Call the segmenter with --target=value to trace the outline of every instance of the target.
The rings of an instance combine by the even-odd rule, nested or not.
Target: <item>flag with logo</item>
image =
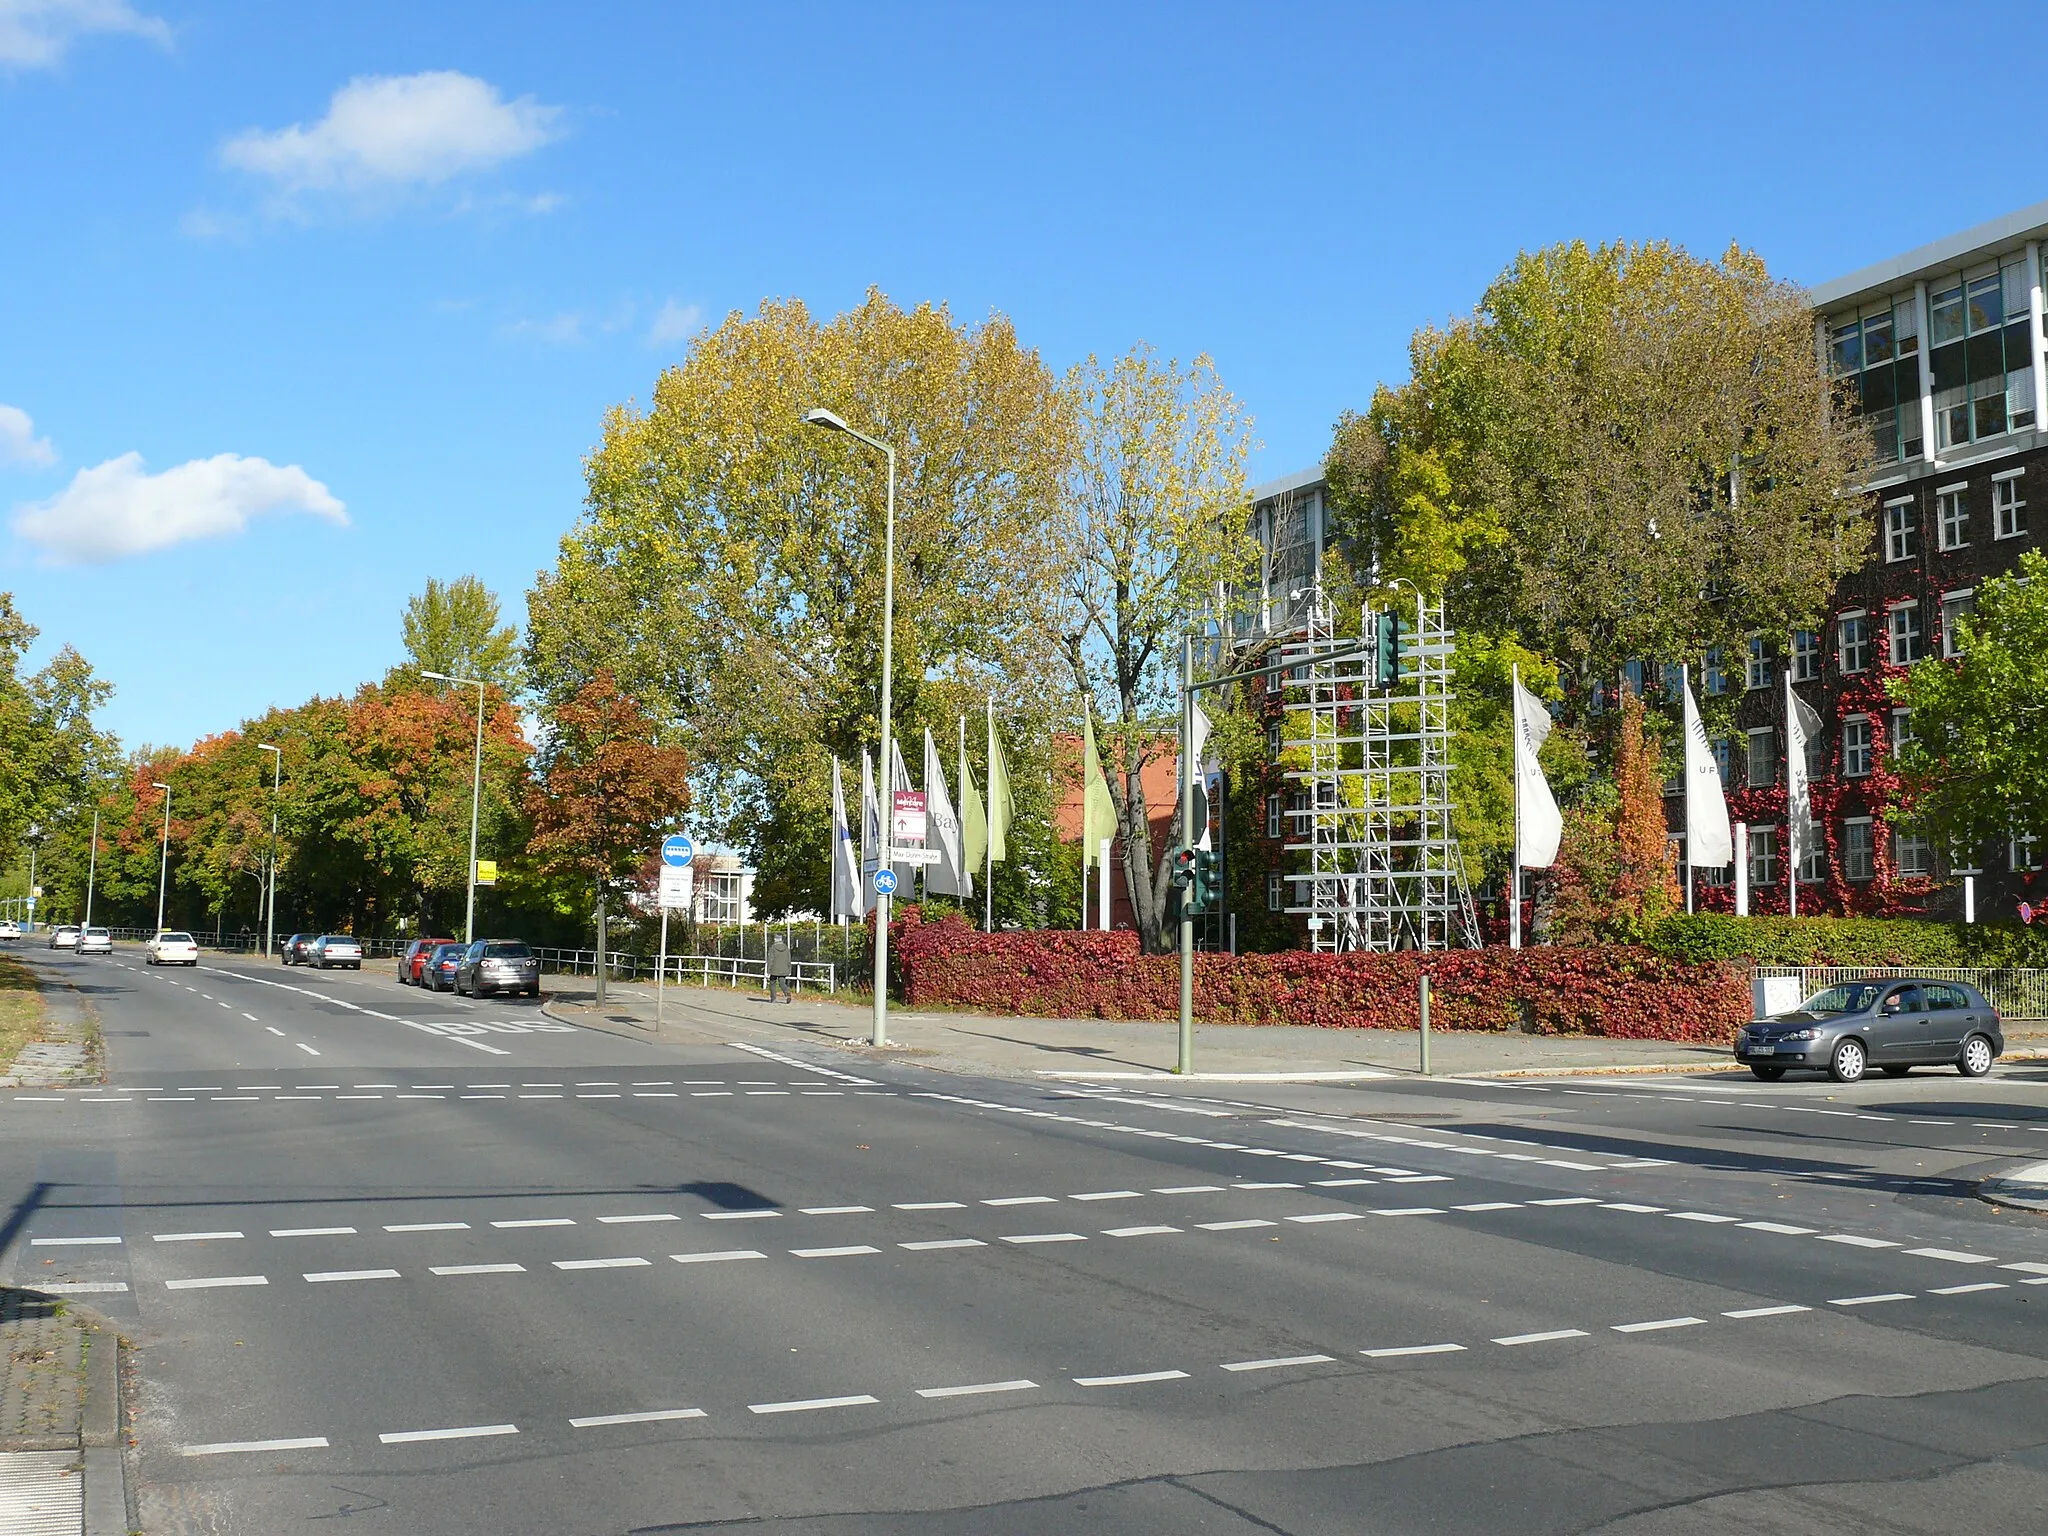
[[[1685,817],[1688,863],[1695,868],[1721,868],[1733,863],[1732,829],[1719,769],[1688,681],[1682,683],[1685,781]]]
[[[1544,703],[1515,679],[1513,683],[1514,745],[1514,768],[1517,799],[1517,819],[1515,861],[1519,868],[1546,868],[1554,863],[1562,830],[1562,817],[1538,761],[1538,752],[1554,721]]]
[[[835,756],[832,769],[833,817],[833,840],[830,891],[830,915],[833,920],[861,918],[864,914],[861,863],[853,829],[848,820],[840,764]]]

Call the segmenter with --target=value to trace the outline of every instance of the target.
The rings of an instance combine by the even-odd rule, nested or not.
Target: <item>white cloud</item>
[[[171,41],[171,28],[161,19],[136,12],[125,0],[0,0],[0,64],[27,67],[50,67],[60,63],[72,43],[82,35],[113,33],[143,37],[167,47]]]
[[[586,318],[580,311],[568,311],[543,319],[524,318],[513,322],[504,329],[508,336],[532,339],[556,345],[580,345],[585,339]]]
[[[57,455],[49,438],[35,438],[33,420],[26,411],[12,405],[0,404],[0,464],[16,463],[37,466],[47,466],[55,462]]]
[[[49,500],[18,507],[13,523],[15,531],[60,564],[100,564],[194,540],[239,533],[253,517],[270,513],[306,512],[346,526],[348,520],[342,503],[297,465],[278,467],[263,459],[226,454],[182,464],[155,476],[145,472],[141,455],[131,452],[91,468],[80,470],[66,489]]]
[[[415,185],[437,185],[466,172],[482,170],[532,152],[556,136],[561,108],[539,104],[530,96],[507,102],[490,83],[456,71],[432,71],[404,76],[370,76],[353,79],[333,94],[326,117],[311,125],[297,124],[274,131],[250,129],[228,140],[220,154],[229,165],[269,178],[285,191],[352,190]]]
[[[686,339],[698,330],[704,319],[703,309],[695,304],[681,304],[671,298],[666,300],[652,322],[646,340],[649,347],[658,347]]]

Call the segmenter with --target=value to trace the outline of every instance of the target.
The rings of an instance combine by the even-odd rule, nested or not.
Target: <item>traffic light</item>
[[[1375,682],[1378,689],[1389,690],[1398,686],[1400,679],[1400,624],[1398,616],[1389,609],[1376,615],[1375,658]]]
[[[1176,855],[1171,874],[1171,882],[1178,889],[1185,893],[1192,889],[1195,881],[1197,851],[1191,848],[1184,848]]]
[[[1188,894],[1189,910],[1197,914],[1219,910],[1222,901],[1220,858],[1213,850],[1190,850],[1193,856],[1192,881]]]

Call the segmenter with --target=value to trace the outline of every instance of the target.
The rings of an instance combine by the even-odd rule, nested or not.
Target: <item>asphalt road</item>
[[[525,1000],[475,1003],[398,988],[387,971],[316,974],[247,962],[151,972],[127,949],[110,961],[26,955],[89,993],[104,1023],[114,1076],[99,1092],[0,1091],[7,1279],[92,1302],[136,1341],[135,1472],[147,1532],[238,1532],[547,1533],[768,1530],[814,1536],[950,1533],[2039,1532],[2048,1516],[2048,1227],[1973,1199],[1981,1175],[2048,1151],[2048,1079],[2022,1068],[1977,1084],[1935,1073],[1858,1085],[1676,1081],[1389,1082],[1229,1091],[969,1079],[879,1063],[698,1007],[663,1041],[558,1024]]]

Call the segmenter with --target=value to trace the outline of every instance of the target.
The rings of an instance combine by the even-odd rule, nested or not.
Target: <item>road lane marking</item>
[[[1055,1232],[1055,1233],[1004,1235],[1000,1240],[1014,1244],[1026,1244],[1085,1241],[1084,1235],[1070,1232]]]
[[[1106,1229],[1103,1235],[1120,1238],[1124,1238],[1140,1236],[1179,1233],[1185,1229],[1167,1225],[1145,1225],[1110,1229]]]
[[[555,1268],[567,1271],[650,1266],[652,1261],[643,1257],[615,1257],[611,1258],[558,1261],[553,1261]]]
[[[394,1444],[511,1435],[519,1433],[517,1426],[512,1424],[496,1424],[413,1431],[381,1433],[378,1438],[382,1444]]]
[[[518,1229],[568,1226],[576,1224],[574,1218],[529,1218],[525,1219],[495,1220],[491,1222],[491,1227],[505,1229]]]
[[[792,1256],[808,1259],[877,1254],[881,1251],[872,1245],[848,1245],[834,1247],[790,1249]]]
[[[672,1254],[668,1256],[672,1261],[685,1264],[730,1261],[765,1258],[764,1252],[752,1250],[729,1250],[722,1251],[682,1254]]]
[[[1618,1325],[1611,1325],[1611,1331],[1627,1334],[1644,1333],[1705,1325],[1706,1320],[1698,1317],[1686,1316]]]
[[[1814,1234],[1815,1229],[1768,1221],[1747,1221],[1739,1224],[1746,1229],[1782,1235],[1796,1235],[1805,1236]]]
[[[1201,1230],[1216,1231],[1240,1230],[1276,1226],[1277,1222],[1261,1219],[1238,1219],[1226,1221],[1198,1223],[1194,1224]]]
[[[1382,1216],[1412,1216],[1446,1214],[1441,1208],[1422,1207],[1412,1208],[1379,1208],[1372,1210],[1371,1214]]]
[[[924,1389],[917,1389],[916,1395],[929,1399],[937,1399],[1038,1389],[1037,1383],[1026,1378],[1006,1381]]]
[[[1644,1204],[1625,1202],[1608,1202],[1602,1204],[1602,1208],[1630,1213],[1647,1214],[1664,1214],[1667,1209]]]
[[[755,1209],[751,1210],[708,1212],[698,1213],[705,1219],[716,1220],[755,1219],[777,1217],[782,1213],[772,1209]]]
[[[879,1399],[865,1394],[848,1396],[756,1404],[749,1404],[749,1412],[762,1415],[801,1412],[865,1405],[876,1405]]]
[[[124,1282],[54,1282],[35,1285],[29,1289],[54,1294],[117,1293],[129,1292],[130,1286]]]
[[[366,1270],[316,1272],[304,1273],[303,1278],[309,1283],[323,1283],[377,1279],[400,1278],[400,1272],[394,1269],[372,1269]]]
[[[526,1267],[517,1263],[488,1263],[429,1267],[430,1273],[440,1276],[455,1276],[481,1274],[524,1273]]]
[[[1816,1240],[1870,1249],[1894,1248],[1901,1246],[1895,1242],[1847,1234],[1823,1234]]]
[[[1073,1200],[1084,1201],[1117,1200],[1141,1197],[1140,1192],[1133,1190],[1111,1190],[1074,1194],[1067,1197]]]
[[[1106,1387],[1160,1382],[1188,1378],[1189,1373],[1179,1370],[1160,1371],[1096,1377],[1072,1377],[1076,1385],[1086,1387]]]
[[[202,1232],[156,1234],[152,1240],[159,1243],[170,1243],[241,1239],[245,1235],[239,1231],[212,1231]]]
[[[1334,1363],[1334,1357],[1326,1354],[1309,1354],[1299,1356],[1235,1362],[1221,1364],[1220,1369],[1230,1372],[1243,1372],[1296,1367],[1320,1363]]]
[[[1914,1299],[1911,1293],[1880,1293],[1868,1295],[1830,1299],[1828,1305],[1850,1307]]]
[[[643,1214],[608,1215],[596,1217],[598,1222],[606,1224],[624,1224],[675,1221],[680,1220],[679,1216],[673,1213],[647,1213]]]
[[[1308,1224],[1351,1221],[1364,1219],[1363,1213],[1346,1211],[1315,1213],[1289,1216],[1284,1219],[1291,1223]]]
[[[169,1280],[164,1283],[168,1289],[195,1289],[229,1287],[266,1286],[270,1283],[265,1275],[243,1275]]]
[[[800,1213],[810,1215],[831,1215],[865,1213],[873,1213],[874,1207],[862,1205],[845,1205],[802,1208]]]
[[[1222,1192],[1223,1186],[1209,1184],[1157,1188],[1153,1192],[1157,1194],[1170,1195]],[[1052,1197],[1036,1196],[1032,1197],[1017,1197],[1007,1201],[984,1201],[987,1204],[1022,1203],[1048,1200]]]
[[[1497,1345],[1509,1347],[1579,1338],[1590,1337],[1584,1329],[1560,1329],[1494,1338],[1491,1342]]]
[[[384,1225],[383,1231],[393,1233],[435,1231],[470,1230],[470,1224],[462,1221],[449,1221],[447,1222],[428,1222]]]
[[[2008,1283],[1987,1281],[1935,1288],[1929,1294],[1946,1296],[1968,1294],[1992,1290],[2011,1288]]]
[[[81,1236],[79,1237],[47,1237],[31,1238],[30,1247],[55,1246],[79,1246],[120,1245],[124,1240],[118,1236]]]
[[[908,1251],[931,1251],[960,1248],[989,1246],[985,1241],[969,1238],[956,1238],[952,1239],[930,1240],[903,1243],[898,1245]]]
[[[1801,1305],[1783,1304],[1740,1309],[1722,1312],[1723,1316],[1731,1319],[1745,1320],[1788,1315],[1812,1311],[1810,1307]]]
[[[705,1411],[697,1408],[683,1408],[581,1417],[573,1417],[568,1421],[571,1427],[580,1428],[598,1427],[705,1418]]]
[[[1731,1215],[1691,1211],[1676,1211],[1668,1213],[1671,1219],[1712,1224],[1729,1224],[1739,1222],[1739,1218]]]
[[[283,1038],[286,1032],[274,1026],[265,1026],[268,1032],[279,1038]]]
[[[1465,1351],[1465,1346],[1453,1343],[1434,1344],[1370,1349],[1359,1352],[1365,1357],[1377,1359],[1442,1354]]]
[[[1486,1212],[1521,1208],[1521,1202],[1491,1201],[1458,1206],[1454,1208],[1462,1212]]]
[[[180,1455],[196,1457],[243,1453],[262,1453],[309,1449],[327,1448],[330,1442],[324,1437],[309,1437],[217,1443],[181,1447]]]
[[[1905,1255],[1922,1257],[1963,1264],[1981,1264],[1997,1262],[1996,1257],[1967,1252],[1928,1247],[1905,1249]]]
[[[906,1211],[915,1211],[965,1209],[964,1203],[957,1201],[927,1201],[923,1202],[896,1203],[894,1209]]]

